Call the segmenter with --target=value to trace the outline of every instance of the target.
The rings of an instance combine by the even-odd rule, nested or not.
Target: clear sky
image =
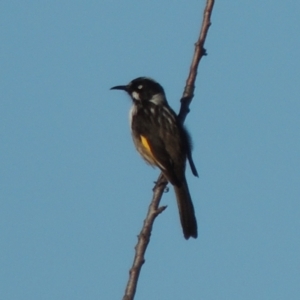
[[[152,195],[151,190],[159,172],[146,165],[134,150],[128,123],[130,100],[124,93],[108,90],[113,86],[127,83],[137,76],[152,76],[164,86],[170,105],[177,111],[202,19],[204,1],[107,1],[26,1],[2,0],[0,4],[0,291],[0,300],[38,300],[121,299],[134,253],[134,246]],[[196,91],[186,123],[194,142],[194,158],[200,177],[195,179],[187,167],[187,176],[198,219],[199,235],[197,240],[185,240],[182,235],[173,189],[165,194],[161,203],[169,207],[156,221],[135,299],[267,300],[300,299],[300,104],[299,99],[300,79],[300,3],[296,1],[220,1],[216,0],[206,46],[208,54],[201,62],[196,84]]]

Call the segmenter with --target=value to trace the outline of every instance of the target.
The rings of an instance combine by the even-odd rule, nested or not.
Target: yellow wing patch
[[[155,157],[152,152],[149,144],[147,140],[144,136],[140,135],[141,144],[142,144],[145,149],[147,153],[148,154],[144,153],[142,154],[150,164],[153,164],[159,167],[163,170],[165,170],[165,167],[161,164],[159,162]]]
[[[153,156],[152,152],[150,148],[150,146],[147,140],[144,136],[140,135],[142,136],[140,136],[142,145],[146,148],[149,153],[151,153],[152,157]]]

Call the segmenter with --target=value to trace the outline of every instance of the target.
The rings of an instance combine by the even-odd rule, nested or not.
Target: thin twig
[[[142,266],[145,261],[145,253],[150,240],[152,228],[156,217],[165,210],[166,206],[159,206],[163,193],[168,183],[163,174],[160,174],[153,190],[153,196],[149,206],[146,218],[145,218],[143,227],[138,237],[138,241],[135,247],[135,255],[133,263],[129,273],[129,278],[123,298],[123,300],[133,300],[135,295],[137,284]],[[195,83],[199,63],[202,57],[207,54],[204,48],[204,45],[208,30],[211,24],[211,16],[214,4],[214,0],[207,0],[200,34],[198,40],[195,45],[195,50],[186,84],[181,101],[181,107],[178,116],[180,121],[183,123],[189,111],[189,106],[194,95]]]
[[[204,12],[203,20],[200,33],[198,40],[195,44],[195,49],[189,73],[181,100],[181,107],[178,116],[180,120],[183,124],[186,117],[189,112],[189,106],[194,96],[195,84],[199,62],[200,62],[201,58],[207,54],[204,45],[206,38],[208,30],[211,24],[211,16],[214,4],[214,0],[207,0],[206,6]]]
[[[166,209],[166,206],[159,207],[159,203],[163,193],[166,187],[168,182],[163,178],[165,177],[161,175],[155,186],[153,190],[153,197],[148,209],[147,215],[142,229],[138,237],[138,242],[135,248],[135,255],[133,263],[129,273],[130,274],[125,293],[123,300],[132,300],[134,297],[141,268],[145,261],[145,256],[146,249],[150,240],[151,233],[155,218]]]

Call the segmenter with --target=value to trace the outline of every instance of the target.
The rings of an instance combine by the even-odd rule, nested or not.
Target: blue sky
[[[63,299],[118,299],[122,297],[134,253],[133,249],[152,194],[151,190],[159,172],[146,165],[135,152],[130,135],[128,120],[130,101],[125,94],[108,90],[112,86],[127,83],[137,76],[152,76],[164,86],[170,104],[177,112],[202,18],[204,1],[152,1],[0,1],[0,136],[0,299],[10,300]],[[299,58],[300,4],[293,1],[262,2],[255,0],[241,3],[234,1],[216,1],[206,45],[208,56],[202,60],[197,78],[195,96],[186,123],[194,142],[194,159],[200,176],[196,179],[187,168],[187,176],[198,219],[199,239],[186,241],[182,235],[173,190],[165,194],[161,203],[169,207],[156,221],[135,299],[198,299],[207,300],[300,299],[300,112],[299,94],[300,63]]]

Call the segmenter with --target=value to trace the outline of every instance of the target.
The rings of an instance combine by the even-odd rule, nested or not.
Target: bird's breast
[[[129,112],[129,120],[130,126],[132,129],[132,124],[133,116],[137,114],[137,107],[136,105],[132,105],[132,106]]]

